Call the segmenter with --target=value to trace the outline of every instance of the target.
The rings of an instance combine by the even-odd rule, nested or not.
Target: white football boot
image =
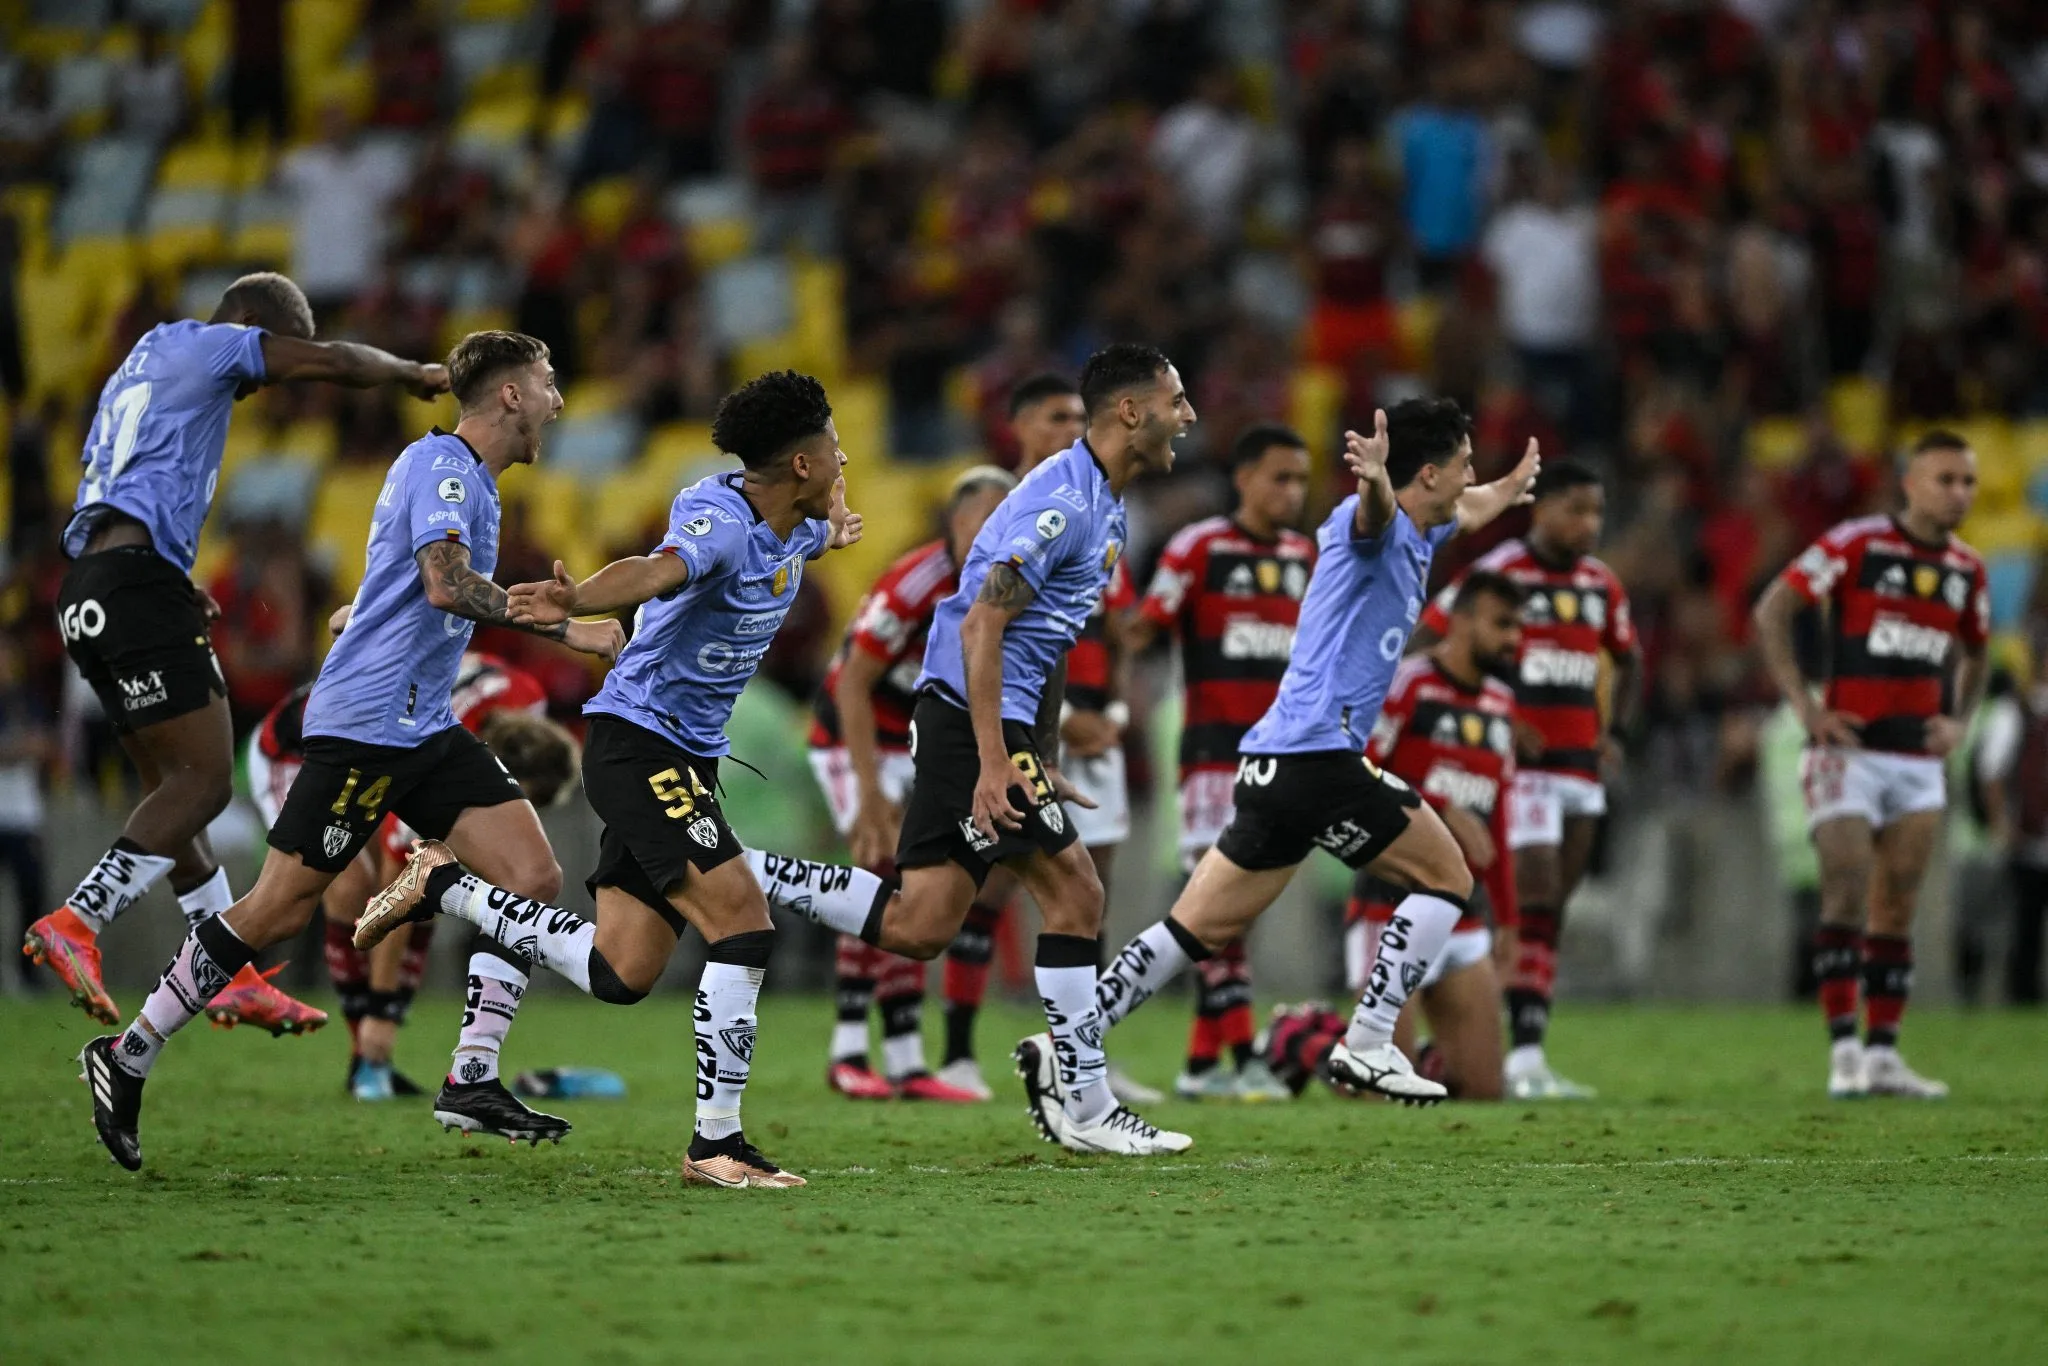
[[[1868,1046],[1863,1049],[1861,1078],[1864,1093],[1870,1096],[1898,1097],[1931,1100],[1946,1099],[1950,1088],[1944,1082],[1920,1076],[1907,1065],[1894,1046]]]

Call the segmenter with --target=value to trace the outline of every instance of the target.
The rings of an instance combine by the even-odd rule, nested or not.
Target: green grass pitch
[[[631,1099],[563,1106],[578,1127],[565,1145],[536,1150],[442,1133],[419,1101],[361,1107],[340,1095],[341,1030],[296,1040],[191,1029],[157,1069],[144,1115],[145,1172],[122,1174],[95,1143],[72,1056],[88,1034],[83,1018],[57,1003],[0,1007],[0,1361],[137,1362],[1054,1362],[2037,1362],[2048,1358],[2048,1058],[2041,1015],[1913,1013],[1908,1054],[1956,1087],[1947,1104],[1827,1102],[1820,1024],[1810,1011],[1569,1007],[1553,1049],[1563,1070],[1602,1087],[1595,1104],[1401,1109],[1315,1094],[1288,1107],[1156,1106],[1155,1117],[1197,1136],[1191,1153],[1151,1162],[1065,1156],[1035,1140],[1007,1076],[995,1105],[955,1109],[850,1103],[825,1093],[819,1073],[830,1010],[816,998],[769,998],[747,1111],[750,1135],[813,1184],[793,1193],[686,1189],[674,1169],[690,1128],[692,1057],[688,1002],[672,996],[623,1010],[554,995],[534,998],[513,1036],[513,1066],[582,1061],[623,1071]],[[1172,1075],[1186,1013],[1162,1001],[1114,1036],[1118,1059],[1155,1082]],[[425,1001],[401,1041],[400,1062],[424,1081],[445,1061],[456,1005]],[[1000,1059],[1029,1017],[1004,1007],[983,1022],[984,1059]]]

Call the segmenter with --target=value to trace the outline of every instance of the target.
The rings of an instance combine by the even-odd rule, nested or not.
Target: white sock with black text
[[[1096,1003],[1102,1014],[1105,1029],[1113,1027],[1174,978],[1188,963],[1211,958],[1211,951],[1170,916],[1142,931],[1103,969],[1095,984]]]
[[[839,932],[854,935],[874,944],[879,929],[881,913],[898,884],[863,869],[749,849],[744,856],[772,907],[788,911]]]
[[[468,1085],[486,1082],[498,1078],[500,1053],[529,983],[528,975],[500,953],[479,947],[470,957],[466,978],[465,1007],[449,1073],[451,1080]]]
[[[1090,1123],[1113,1111],[1115,1102],[1106,1083],[1107,1066],[1103,1048],[1104,1018],[1096,1003],[1096,982],[1100,950],[1097,938],[1041,932],[1035,960],[1034,975],[1048,1023],[1066,1114],[1077,1122]]]
[[[516,959],[545,966],[588,993],[592,993],[591,964],[597,925],[574,912],[506,891],[454,865],[444,865],[430,873],[427,884],[428,898],[443,912],[473,924]]]
[[[234,904],[234,897],[224,868],[217,868],[212,876],[195,888],[175,894],[190,928],[212,915],[223,914]]]
[[[697,1071],[695,1136],[712,1142],[741,1133],[740,1111],[757,1036],[757,1002],[776,933],[771,929],[730,935],[709,945],[695,1000]]]
[[[1448,898],[1447,894],[1417,891],[1403,898],[1380,934],[1378,952],[1344,1038],[1345,1046],[1357,1053],[1391,1041],[1403,1004],[1427,974],[1429,966],[1441,953],[1466,908],[1461,901]]]
[[[122,835],[105,853],[77,886],[65,903],[96,932],[101,931],[134,905],[159,879],[169,874],[176,860],[149,853],[134,841]]]
[[[197,1016],[257,952],[238,937],[220,916],[211,916],[192,928],[132,1022],[120,1037],[114,1051],[114,1062],[135,1077],[147,1077],[167,1039]]]

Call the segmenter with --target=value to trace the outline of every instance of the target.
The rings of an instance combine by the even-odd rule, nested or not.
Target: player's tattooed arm
[[[544,624],[520,621],[512,614],[508,592],[472,567],[467,546],[453,539],[429,543],[416,553],[428,602],[435,608],[475,622],[529,632],[606,659],[615,658],[623,642],[623,629],[617,621],[591,622],[561,621]]]
[[[1012,563],[999,562],[991,566],[979,592],[962,621],[960,635],[969,713],[981,769],[973,797],[971,818],[988,838],[1020,827],[1027,812],[1016,809],[1008,794],[1014,788],[1031,791],[1032,779],[1015,764],[1005,742],[1001,700],[1004,681],[1002,639],[1009,622],[1033,599],[1034,591]]]

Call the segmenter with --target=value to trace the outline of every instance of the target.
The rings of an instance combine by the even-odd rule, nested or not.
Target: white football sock
[[[492,886],[466,871],[442,894],[440,909],[474,925],[516,957],[548,967],[587,993],[591,992],[590,960],[596,932],[595,922],[569,911]]]
[[[832,1035],[829,1057],[832,1063],[866,1055],[869,1045],[869,1036],[867,1024],[864,1018],[861,1022],[836,1021]]]
[[[176,896],[190,928],[212,915],[223,914],[233,905],[234,899],[224,868],[217,868],[213,875],[197,887]]]
[[[1103,1048],[1104,1020],[1096,1001],[1098,940],[1069,935],[1041,933],[1034,973],[1048,1024],[1067,1115],[1082,1123],[1092,1122],[1113,1110],[1115,1102],[1106,1083],[1107,1066]]]
[[[476,951],[469,959],[464,1010],[457,1047],[451,1061],[450,1077],[458,1082],[474,1084],[498,1078],[500,1053],[530,980],[526,974],[497,954]]]
[[[136,1077],[147,1077],[167,1039],[193,1019],[256,954],[216,915],[201,922],[186,937],[138,1013],[113,1050],[115,1063]]]
[[[695,1134],[712,1141],[741,1132],[740,1110],[757,1034],[756,1004],[766,970],[711,960],[705,964],[696,993],[696,1039],[698,1070]]]
[[[1106,1029],[1118,1023],[1174,978],[1192,960],[1168,921],[1162,919],[1139,934],[1102,971],[1095,985],[1095,999]]]
[[[1377,954],[1369,973],[1365,991],[1355,1010],[1343,1041],[1354,1052],[1376,1047],[1390,1041],[1405,999],[1421,984],[1430,964],[1440,955],[1463,912],[1459,905],[1428,893],[1415,892],[1403,898],[1380,935]]]
[[[845,934],[860,937],[886,883],[868,870],[749,849],[744,856],[773,908],[786,910]]]
[[[885,1076],[891,1080],[898,1080],[928,1071],[921,1034],[916,1032],[884,1037],[882,1049]]]
[[[176,860],[151,854],[123,836],[103,855],[74,890],[66,904],[96,931],[103,930],[125,912],[159,880],[171,871]]]

